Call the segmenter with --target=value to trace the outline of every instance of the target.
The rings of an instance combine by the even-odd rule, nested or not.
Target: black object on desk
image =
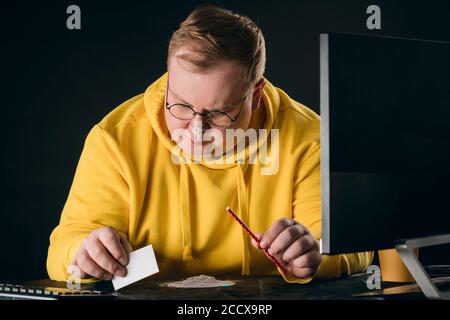
[[[76,299],[113,299],[117,296],[110,288],[103,290],[96,288],[71,289],[61,285],[65,282],[53,282],[49,280],[44,280],[42,284],[20,284],[0,283],[0,300],[53,300]]]

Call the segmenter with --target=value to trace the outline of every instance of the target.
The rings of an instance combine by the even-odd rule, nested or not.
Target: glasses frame
[[[198,115],[204,116],[207,122],[211,125],[216,127],[227,128],[231,126],[233,122],[235,122],[239,117],[243,109],[244,104],[246,99],[247,99],[248,95],[242,98],[242,103],[239,111],[237,115],[233,118],[228,113],[216,110],[204,112],[200,113],[195,111],[191,106],[181,103],[177,103],[171,104],[167,101],[169,89],[169,77],[167,80],[165,99],[165,107],[173,117],[180,120],[187,121],[191,121]],[[172,113],[171,108],[177,105],[179,105],[189,109],[192,111],[192,119],[183,119],[176,116]],[[219,113],[226,116],[230,119],[231,123],[226,126],[221,126],[217,125],[210,121],[209,114],[211,113]]]

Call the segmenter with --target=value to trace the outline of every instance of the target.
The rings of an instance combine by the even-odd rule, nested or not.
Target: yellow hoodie
[[[164,118],[164,102],[167,74],[149,86],[145,93],[132,98],[115,109],[93,128],[87,137],[68,198],[63,210],[60,222],[51,235],[47,263],[48,273],[53,280],[67,279],[67,269],[83,238],[96,228],[111,226],[126,236],[134,250],[152,243],[160,271],[155,277],[179,278],[199,274],[222,275],[229,274],[256,275],[275,274],[279,272],[263,253],[252,246],[249,237],[224,209],[228,206],[234,209],[254,232],[266,232],[273,222],[283,217],[292,218],[306,226],[317,239],[321,238],[320,167],[319,116],[306,107],[291,99],[286,93],[267,82],[262,93],[261,107],[252,116],[251,127],[268,129],[279,129],[279,167],[275,174],[262,175],[263,163],[249,164],[247,150],[245,164],[175,163],[170,154],[175,145],[170,139]],[[287,282],[307,283],[313,278],[330,278],[365,270],[372,261],[373,252],[326,256],[314,277],[298,279],[289,274],[282,274]],[[268,143],[268,149],[275,147]]]

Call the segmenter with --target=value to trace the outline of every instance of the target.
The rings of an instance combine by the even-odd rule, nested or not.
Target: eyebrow
[[[185,104],[193,108],[194,108],[194,106],[180,97],[174,92],[172,90],[169,85],[168,89],[173,96],[178,100],[184,104]],[[223,111],[219,110],[222,112],[226,112],[230,111],[240,102],[245,98],[248,96],[246,96],[241,98],[238,101],[232,104],[223,106],[226,111]],[[212,110],[207,110],[210,111],[220,111],[216,109],[210,109]]]

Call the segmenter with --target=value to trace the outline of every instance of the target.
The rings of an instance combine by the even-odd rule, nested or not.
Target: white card
[[[129,258],[129,262],[126,267],[127,271],[127,275],[124,278],[115,276],[112,280],[113,285],[115,290],[117,290],[149,276],[158,272],[159,270],[154,252],[151,244],[147,246],[137,250],[130,253]]]

